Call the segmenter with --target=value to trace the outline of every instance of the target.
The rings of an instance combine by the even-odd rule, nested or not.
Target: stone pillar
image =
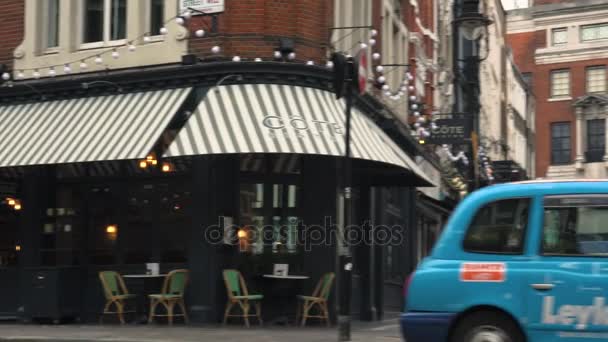
[[[583,145],[583,126],[584,122],[583,117],[583,107],[577,107],[576,110],[576,152],[575,165],[577,170],[583,170],[584,168],[583,164],[585,161]]]

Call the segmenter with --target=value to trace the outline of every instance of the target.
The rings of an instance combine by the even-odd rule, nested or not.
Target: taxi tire
[[[465,340],[466,336],[476,328],[483,326],[494,326],[505,332],[512,342],[524,342],[526,339],[518,325],[507,315],[497,311],[476,311],[461,318],[454,329],[449,342],[470,342]]]

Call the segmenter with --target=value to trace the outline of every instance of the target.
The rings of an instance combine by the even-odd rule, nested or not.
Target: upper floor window
[[[551,164],[566,164],[570,163],[571,159],[571,141],[570,137],[571,135],[569,122],[559,122],[551,124]]]
[[[605,153],[605,119],[593,119],[587,121],[587,149],[585,161],[589,162],[598,162],[602,161]]]
[[[600,40],[604,39],[608,39],[608,23],[603,23],[601,24],[597,24],[581,26],[581,41],[586,42]]]
[[[126,12],[127,0],[85,0],[84,12],[83,35],[83,43],[95,43],[99,42],[106,43],[112,41],[119,41],[126,38]]]
[[[586,83],[587,93],[602,93],[606,91],[606,69],[603,65],[598,67],[590,67],[586,69]]]
[[[42,42],[41,47],[44,49],[50,49],[55,48],[59,46],[59,26],[60,0],[45,0],[42,4],[42,20],[44,24],[44,29],[42,37]]]
[[[165,0],[150,0],[150,24],[149,31],[150,35],[159,35],[161,29],[164,25],[164,11],[165,7],[164,4]]]
[[[558,28],[552,29],[551,34],[552,32],[552,45],[555,45],[554,46],[567,44],[567,28],[563,27],[565,28]]]
[[[557,70],[551,72],[551,97],[554,98],[562,97],[566,97],[570,95],[570,77],[569,70]]]

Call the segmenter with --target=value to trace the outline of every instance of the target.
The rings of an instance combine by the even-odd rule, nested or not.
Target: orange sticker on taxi
[[[460,280],[466,282],[504,282],[506,278],[506,267],[505,263],[495,262],[469,262],[461,264],[460,273]]]

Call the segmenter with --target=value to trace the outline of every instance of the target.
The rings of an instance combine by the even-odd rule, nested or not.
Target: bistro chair
[[[134,313],[136,310],[129,311],[125,311],[126,302],[131,299],[133,299],[137,296],[129,293],[126,287],[123,279],[120,274],[114,271],[102,271],[98,273],[103,288],[106,301],[103,312],[100,318],[100,324],[103,323],[104,314],[117,314],[121,324],[125,324],[123,313]],[[111,305],[115,305],[115,311],[110,311]]]
[[[330,326],[328,307],[328,300],[335,275],[332,271],[323,275],[318,282],[311,296],[298,295],[298,306],[296,314],[296,325],[300,317],[302,317],[301,326],[305,326],[307,318],[315,318],[324,319],[328,327]],[[311,310],[312,310],[316,305],[318,312],[315,316],[310,314]]]
[[[225,325],[227,321],[228,317],[243,317],[246,327],[250,326],[249,321],[249,317],[257,317],[260,325],[264,324],[261,317],[261,300],[263,299],[263,295],[259,294],[249,294],[246,284],[242,275],[238,270],[230,269],[223,270],[223,276],[225,284],[227,290],[228,300],[225,311],[223,323]],[[230,314],[233,306],[238,304],[243,314]],[[256,314],[249,314],[252,302],[255,304]]]
[[[151,323],[155,317],[167,317],[169,325],[173,325],[173,318],[176,316],[183,316],[185,323],[189,322],[184,300],[184,293],[189,277],[189,271],[185,269],[178,269],[168,273],[164,280],[162,290],[160,294],[153,294],[149,295],[150,301],[150,310],[148,323]],[[159,304],[164,306],[166,314],[162,315],[156,313],[156,309]],[[174,314],[174,308],[176,304],[180,307],[182,314]]]

